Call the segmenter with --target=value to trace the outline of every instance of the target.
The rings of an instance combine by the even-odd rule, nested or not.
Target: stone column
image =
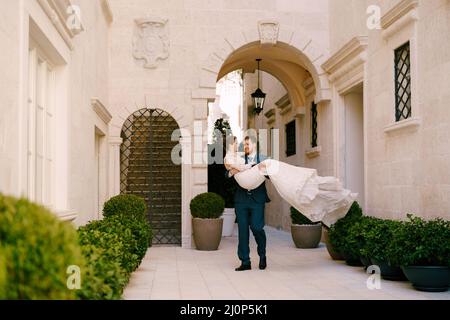
[[[190,180],[191,172],[191,160],[192,156],[191,143],[191,136],[187,136],[180,138],[179,143],[181,145],[182,153],[182,164],[181,162],[182,170],[182,208],[181,216],[182,224],[182,248],[192,248],[192,226],[189,205],[191,197],[191,178]]]
[[[120,194],[120,147],[123,141],[122,137],[110,137],[109,140],[109,180],[108,178],[109,184],[109,198],[114,196]]]

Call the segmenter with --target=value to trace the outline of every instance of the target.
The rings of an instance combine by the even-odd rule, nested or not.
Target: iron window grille
[[[410,118],[412,113],[411,110],[411,77],[410,72],[411,68],[410,59],[410,43],[408,42],[395,50],[395,91],[396,101],[395,108],[396,122]]]
[[[288,157],[296,154],[296,124],[295,119],[287,124],[286,125],[285,129],[286,135],[286,156]]]
[[[318,146],[317,140],[318,138],[317,127],[318,129],[317,118],[318,113],[317,110],[317,106],[313,101],[311,108],[311,147],[314,148]]]

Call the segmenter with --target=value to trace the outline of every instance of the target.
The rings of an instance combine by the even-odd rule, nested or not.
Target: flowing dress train
[[[265,171],[256,166],[249,168],[242,163],[243,159],[235,158],[231,159],[226,157],[225,162],[229,164],[234,161],[233,166],[244,170],[234,175],[236,181],[242,188],[250,190],[255,189],[265,181],[267,175],[271,182],[281,197],[313,222],[321,222],[329,227],[339,219],[345,216],[353,203],[356,200],[357,194],[343,188],[339,180],[334,177],[326,177],[318,176],[316,170],[312,169],[294,166],[277,160],[267,159],[262,162],[266,167]]]

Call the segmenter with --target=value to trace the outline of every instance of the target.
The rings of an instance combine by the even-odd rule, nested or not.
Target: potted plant
[[[327,250],[330,256],[333,260],[344,260],[344,258],[336,248],[332,245],[330,241],[329,232],[330,228],[325,225],[323,225],[323,238],[326,245]]]
[[[299,248],[316,248],[320,241],[321,237],[322,227],[320,223],[314,223],[302,214],[297,210],[291,206],[291,218],[292,222],[291,229],[292,238],[296,247]]]
[[[429,221],[408,214],[408,221],[404,222],[401,227],[397,230],[392,240],[387,249],[390,259],[400,265],[406,276],[415,289],[423,291],[434,292],[442,292],[447,291],[450,284],[450,222],[440,218]]]
[[[401,281],[406,279],[400,267],[391,261],[387,253],[387,249],[401,225],[401,222],[397,221],[379,219],[375,218],[371,218],[370,228],[367,228],[365,235],[365,242],[363,246],[360,250],[361,255],[369,259],[372,264],[379,266],[382,278],[386,280],[396,280]]]
[[[362,218],[362,210],[358,203],[354,202],[351,207],[349,211],[345,217],[340,219],[334,224],[330,227],[329,233],[330,243],[338,250],[345,260],[348,265],[353,266],[362,266],[360,259],[360,255],[354,250],[352,246],[347,243],[350,232],[352,232],[351,226],[357,222]]]
[[[193,217],[192,222],[194,241],[198,250],[207,251],[217,250],[221,240],[223,224],[223,218],[221,217],[224,211],[225,202],[223,198],[217,194],[213,193],[202,193],[193,198],[190,203],[190,209],[192,217]]]

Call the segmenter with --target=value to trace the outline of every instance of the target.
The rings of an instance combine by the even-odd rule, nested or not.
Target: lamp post
[[[257,61],[258,76],[258,87],[255,92],[251,95],[253,99],[254,103],[254,111],[258,116],[263,110],[266,95],[260,88],[260,61],[263,60],[259,58],[255,60]]]

